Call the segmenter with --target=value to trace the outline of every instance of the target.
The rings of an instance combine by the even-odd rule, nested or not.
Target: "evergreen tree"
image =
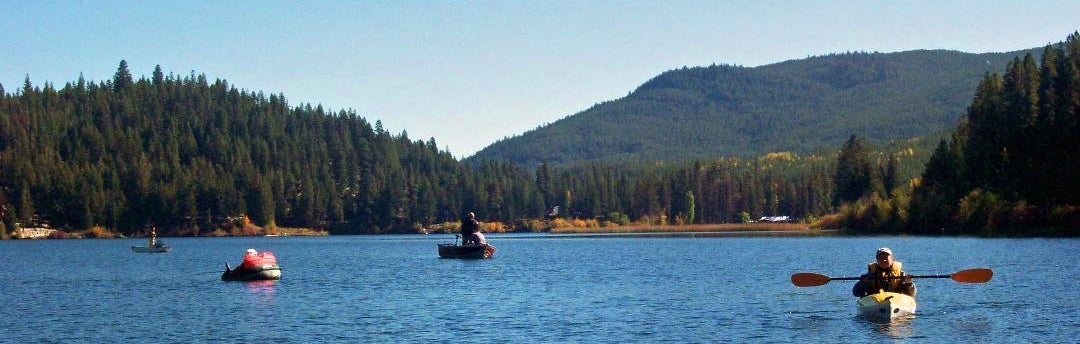
[[[962,162],[958,151],[955,146],[951,146],[942,140],[927,163],[919,185],[914,190],[911,203],[911,228],[917,232],[928,232],[944,227],[951,227],[955,225],[954,216],[958,200],[965,191],[964,183],[962,175]]]
[[[839,152],[834,176],[835,188],[833,204],[838,206],[843,203],[850,203],[871,192],[874,178],[873,171],[868,154],[868,149],[862,139],[852,135]]]
[[[899,172],[898,170],[899,166],[898,157],[892,154],[888,159],[886,168],[882,175],[882,183],[886,192],[890,192],[894,189],[899,186]]]
[[[695,209],[696,207],[694,193],[691,191],[686,191],[685,195],[686,213],[686,220],[687,224],[693,224],[695,220],[695,216],[696,214]]]
[[[163,85],[164,81],[164,75],[160,65],[155,65],[154,71],[153,72],[152,81],[153,85],[158,86]],[[126,68],[126,63],[124,65]]]
[[[993,187],[1003,184],[1002,180],[1005,174],[1006,152],[1004,145],[1005,135],[1004,101],[1002,97],[1003,83],[1001,76],[994,74],[985,76],[976,89],[976,93],[968,112],[966,119],[967,126],[963,157],[965,161],[965,171],[974,185]]]
[[[113,81],[113,88],[116,93],[121,93],[127,89],[133,86],[133,78],[128,68],[127,60],[121,60],[118,69],[114,76]]]

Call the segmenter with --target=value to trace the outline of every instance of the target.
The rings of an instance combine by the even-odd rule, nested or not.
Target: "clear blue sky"
[[[36,87],[48,82],[59,88],[82,75],[89,81],[109,80],[123,58],[136,78],[149,76],[156,64],[175,75],[204,74],[211,79],[224,79],[240,89],[285,95],[292,106],[310,102],[332,109],[352,109],[373,123],[379,119],[391,133],[406,131],[412,140],[432,138],[461,159],[496,141],[572,115],[599,102],[620,98],[653,76],[675,68],[721,64],[755,66],[837,52],[854,51],[892,52],[919,49],[946,49],[977,53],[1019,50],[1056,43],[1080,28],[1080,1],[718,1],[200,1],[42,1],[0,0],[0,82],[9,93],[18,90],[27,76]]]

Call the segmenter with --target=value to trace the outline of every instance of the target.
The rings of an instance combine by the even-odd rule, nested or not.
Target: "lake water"
[[[1080,298],[1075,279],[1080,240],[895,237],[784,237],[762,236],[675,237],[606,237],[492,234],[488,240],[499,248],[494,259],[478,261],[438,259],[436,244],[452,241],[451,235],[209,238],[165,238],[174,251],[164,254],[137,254],[128,247],[146,244],[143,239],[0,241],[0,343],[93,342],[350,342],[363,343],[386,342],[645,342],[698,343],[721,342],[874,342],[891,341],[1004,342],[1073,342],[1080,326],[1080,310],[1072,301]],[[946,279],[919,279],[919,312],[912,317],[882,324],[856,317],[850,281],[835,281],[820,287],[796,288],[788,280],[794,272],[816,272],[835,277],[860,275],[879,246],[890,246],[911,275],[937,275],[980,266],[994,269],[994,280],[984,284],[962,284]],[[268,283],[222,282],[219,278],[225,261],[235,265],[248,247],[275,252],[284,271],[282,280]]]

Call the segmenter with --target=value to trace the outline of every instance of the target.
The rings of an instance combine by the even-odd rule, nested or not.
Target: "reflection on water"
[[[895,339],[910,338],[913,334],[913,323],[914,315],[909,315],[892,319],[891,321],[883,322],[876,322],[873,326],[875,331],[880,334],[885,335],[891,338]]]
[[[272,302],[278,280],[257,280],[255,281],[249,281],[243,282],[250,294],[258,301],[263,304],[272,304]]]
[[[256,280],[254,281],[249,281],[245,282],[248,289],[253,293],[257,294],[272,295],[276,286],[277,280]]]

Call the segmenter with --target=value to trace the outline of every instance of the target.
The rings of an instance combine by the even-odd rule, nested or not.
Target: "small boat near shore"
[[[149,233],[147,246],[131,246],[132,251],[139,253],[165,253],[170,251],[171,247],[165,245],[164,241],[158,241],[156,238],[156,228],[151,228]]]
[[[472,244],[468,245],[448,244],[438,244],[438,251],[440,258],[457,259],[490,259],[495,253],[496,249],[494,246],[486,244]]]
[[[163,246],[132,246],[131,248],[134,252],[139,253],[166,253],[170,251],[172,247],[161,245]]]
[[[906,294],[890,292],[879,292],[879,293],[868,295],[860,298],[857,302],[857,309],[860,316],[870,319],[877,320],[890,320],[899,317],[914,314],[917,306],[914,298]]]
[[[246,281],[269,280],[277,280],[281,278],[281,267],[277,264],[275,256],[269,250],[256,255],[251,258],[245,258],[245,262],[233,270],[226,261],[225,266],[225,270],[221,276],[221,280],[226,281]]]

